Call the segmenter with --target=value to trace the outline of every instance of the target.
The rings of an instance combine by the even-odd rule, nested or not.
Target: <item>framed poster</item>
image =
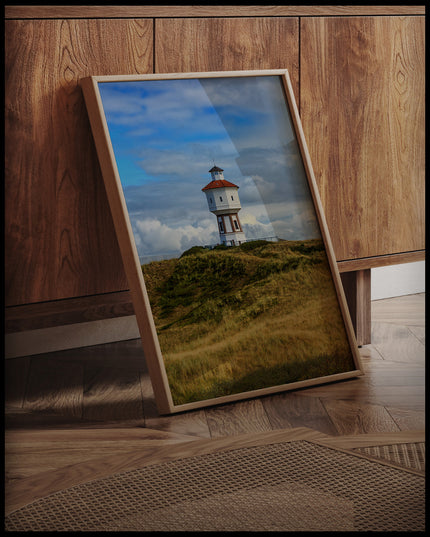
[[[82,87],[135,310],[159,413],[166,414],[354,377],[362,374],[359,354],[287,70],[108,76],[94,76],[82,80]]]

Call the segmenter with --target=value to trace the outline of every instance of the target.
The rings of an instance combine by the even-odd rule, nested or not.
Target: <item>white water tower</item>
[[[212,179],[202,190],[206,196],[209,209],[212,213],[216,215],[220,239],[220,243],[229,246],[239,245],[246,241],[246,238],[241,225],[238,214],[241,208],[238,192],[238,186],[224,179],[223,171],[220,167],[214,166],[210,171]]]

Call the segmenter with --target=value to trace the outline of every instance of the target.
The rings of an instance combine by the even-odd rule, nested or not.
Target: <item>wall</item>
[[[404,295],[420,293],[425,292],[425,261],[420,261],[413,263],[409,263],[384,267],[378,267],[371,270],[371,299],[376,300]]]

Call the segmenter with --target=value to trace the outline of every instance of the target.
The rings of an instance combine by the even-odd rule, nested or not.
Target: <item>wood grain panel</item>
[[[320,400],[315,397],[303,397],[294,393],[285,393],[262,399],[262,403],[273,429],[296,427],[299,422],[301,427],[305,422],[307,427],[328,434],[337,434],[336,430]]]
[[[75,298],[32,304],[23,305],[6,308],[5,315],[5,333],[10,333],[45,328],[118,317],[134,315],[134,310],[129,290],[115,293],[111,293],[86,297]]]
[[[55,470],[84,461],[96,459],[100,461],[105,456],[122,454],[126,459],[127,453],[151,447],[196,440],[196,437],[163,432],[140,427],[135,428],[93,429],[69,430],[65,429],[49,430],[40,429],[34,430],[14,430],[5,432],[5,450],[6,482],[19,479],[51,470]]]
[[[60,368],[53,358],[38,358],[32,360],[30,366],[29,376],[23,408],[29,411],[53,412],[68,416],[77,417],[82,417],[83,390],[83,367],[79,364],[65,361]]]
[[[355,331],[358,346],[366,345],[371,343],[371,270],[367,269],[354,272],[346,272],[341,274],[342,283],[344,288],[352,323]]]
[[[212,438],[242,434],[253,432],[270,431],[272,428],[268,417],[265,411],[261,399],[251,399],[251,400],[210,408],[205,410],[210,433]]]
[[[362,15],[390,15],[425,14],[425,5],[391,5],[381,6],[363,5],[359,6],[343,5],[283,5],[272,6],[268,5],[221,5],[217,6],[173,5],[164,6],[160,5],[108,6],[85,5],[75,6],[38,6],[5,6],[5,18],[87,18],[100,17],[104,18],[149,17],[198,17],[221,16],[226,17],[243,16],[317,16]]]
[[[426,330],[425,327],[419,326],[408,326],[409,329],[420,342],[424,345],[425,345],[425,334]]]
[[[426,415],[425,411],[421,410],[414,411],[409,409],[402,409],[390,407],[387,407],[387,410],[390,414],[396,423],[400,430],[420,430],[424,431],[426,427]]]
[[[301,18],[301,116],[337,260],[343,260],[384,255],[424,249],[424,50],[424,19],[420,17],[342,17],[338,18]]]
[[[374,446],[383,446],[396,445],[406,443],[425,442],[425,433],[423,429],[421,430],[410,430],[402,431],[388,432],[364,433],[333,437],[326,436],[318,438],[312,441],[320,444],[335,448],[344,449],[353,449]]]
[[[29,369],[31,359],[27,357],[17,359],[11,363],[11,361],[6,361],[4,365],[4,375],[7,380],[4,384],[4,401],[5,409],[14,409],[14,410],[22,408],[24,400]]]
[[[340,401],[323,400],[323,404],[327,411],[338,432],[341,435],[367,433],[376,433],[382,430],[387,431],[397,431],[399,430],[396,424],[384,407],[376,405],[359,404],[349,401]]]
[[[84,371],[83,398],[83,418],[89,420],[99,421],[108,420],[139,420],[144,418],[140,382],[139,372],[126,369],[122,369],[111,367],[87,366]]]
[[[210,433],[205,412],[204,410],[194,410],[170,416],[160,416],[155,401],[153,387],[145,362],[143,370],[140,373],[140,379],[142,398],[145,420],[145,427],[164,431],[174,433],[178,431],[182,434],[208,438],[210,437]]]
[[[340,261],[337,263],[339,272],[346,272],[393,265],[398,264],[402,264],[411,262],[424,261],[425,259],[425,250],[416,250],[418,251],[405,252],[394,254],[384,255],[350,260]]]
[[[426,306],[425,293],[419,293],[419,294],[399,296],[390,299],[378,300],[373,301],[371,306],[372,312],[372,318],[373,322],[391,323],[401,325],[405,325],[409,327],[420,327],[425,328],[425,314]]]
[[[294,18],[239,18],[235,19],[221,18],[160,19],[155,21],[155,72],[160,73],[239,70],[276,69],[280,68],[289,70],[296,98],[298,98],[298,44],[298,19]]]
[[[125,277],[81,90],[78,84],[80,78],[93,74],[142,73],[152,71],[152,22],[147,20],[60,20],[30,21],[6,21],[6,70],[6,205],[5,225],[6,237],[6,305],[14,305],[123,290],[128,288]]]
[[[384,358],[391,361],[396,361],[410,363],[425,364],[425,347],[421,341],[413,335],[407,326],[389,323],[378,322],[372,324],[372,341],[373,345]]]
[[[75,485],[86,482],[148,466],[195,456],[203,456],[207,454],[281,442],[300,440],[315,441],[325,439],[326,435],[304,428],[297,428],[290,431],[272,431],[261,434],[239,435],[234,438],[206,439],[172,443],[162,446],[143,441],[141,447],[125,454],[108,455],[101,458],[81,461],[78,463],[60,467],[55,471],[44,471],[8,484],[5,491],[6,500],[5,509],[6,515],[22,506],[60,490],[65,490]]]

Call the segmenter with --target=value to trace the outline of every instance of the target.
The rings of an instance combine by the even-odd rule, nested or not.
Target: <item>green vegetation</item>
[[[354,369],[353,359],[348,343],[323,245],[320,240],[302,241],[254,241],[235,247],[209,249],[201,247],[194,247],[184,252],[180,258],[149,263],[142,267],[174,402],[180,404],[335,374]]]

